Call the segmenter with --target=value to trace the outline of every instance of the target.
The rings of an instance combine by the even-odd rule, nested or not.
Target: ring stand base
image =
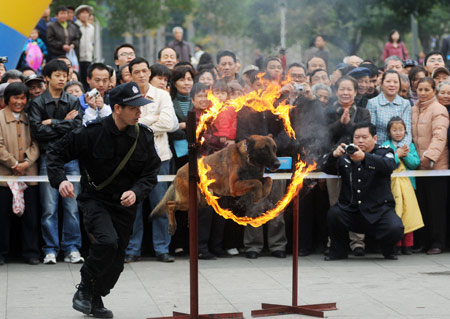
[[[280,315],[295,314],[307,315],[310,316],[324,318],[324,311],[337,310],[336,303],[315,304],[309,305],[293,306],[273,304],[262,303],[261,310],[253,310],[251,313],[252,317],[260,317]]]
[[[235,313],[229,313],[209,314],[199,314],[198,317],[200,319],[226,319],[231,318],[244,319],[243,314],[242,312],[237,312]],[[146,318],[149,319],[167,319],[171,318],[176,319],[192,319],[191,315],[179,312],[178,312],[173,311],[173,316],[165,317],[160,317]]]

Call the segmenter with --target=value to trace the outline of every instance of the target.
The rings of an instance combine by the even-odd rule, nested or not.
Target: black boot
[[[92,284],[91,282],[85,281],[82,279],[80,284],[78,285],[77,286],[77,291],[74,295],[73,299],[73,303],[72,307],[76,310],[88,315],[91,313],[92,303]]]
[[[102,301],[101,296],[94,296],[92,299],[92,308],[90,314],[97,318],[113,318],[113,314],[112,311],[104,307],[104,305]]]

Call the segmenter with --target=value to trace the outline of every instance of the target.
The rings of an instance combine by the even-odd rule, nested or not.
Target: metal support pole
[[[298,235],[299,215],[299,195],[297,194],[293,200],[293,234],[292,238],[293,244],[293,260],[292,264],[293,268],[292,273],[292,306],[298,306],[298,241],[299,233]]]
[[[189,148],[189,152],[188,156],[189,160],[189,229],[190,251],[190,319],[198,319],[199,310],[198,307],[198,232],[198,202],[197,188],[198,174],[197,155],[196,130],[196,120],[195,111],[188,111],[187,126],[187,137]]]
[[[412,55],[411,55],[413,59],[419,59],[418,56],[419,53],[418,48],[418,26],[417,21],[413,13],[410,16],[411,21],[412,39]]]
[[[286,49],[286,26],[285,28],[286,22],[286,1],[284,0],[280,0],[279,7],[280,5],[280,41],[281,49]]]

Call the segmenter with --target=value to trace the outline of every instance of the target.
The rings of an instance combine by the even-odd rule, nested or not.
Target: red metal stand
[[[293,255],[292,284],[292,305],[283,305],[262,303],[260,310],[253,310],[251,313],[252,317],[261,317],[288,314],[300,314],[317,317],[324,317],[323,311],[337,310],[336,303],[304,305],[298,306],[298,226],[299,218],[298,214],[299,208],[299,199],[298,195],[293,198]]]
[[[165,317],[160,317],[146,318],[149,319],[166,319],[170,318],[179,319],[206,319],[219,318],[223,319],[228,318],[244,318],[242,312],[234,313],[207,314],[199,315],[198,304],[199,304],[198,297],[198,196],[197,198],[198,188],[197,183],[199,178],[198,174],[197,155],[198,145],[196,141],[196,117],[194,111],[189,111],[187,121],[187,137],[189,148],[189,219],[190,260],[190,314],[187,314],[173,311],[173,316]]]

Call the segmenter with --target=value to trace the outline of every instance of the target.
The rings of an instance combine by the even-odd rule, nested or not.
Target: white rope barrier
[[[427,177],[446,176],[450,176],[450,170],[414,170],[409,171],[405,171],[391,174],[391,177]],[[0,182],[16,181],[27,182],[48,182],[48,176],[0,176]],[[313,172],[309,174],[304,178],[311,179],[334,179],[339,177],[335,175],[330,175],[320,172]],[[275,180],[287,180],[291,179],[291,173],[275,173],[271,174],[266,174],[264,175],[270,177]],[[170,182],[174,180],[175,175],[158,175],[158,182]],[[80,177],[78,174],[74,176],[67,176],[68,180],[72,182],[80,182]]]

